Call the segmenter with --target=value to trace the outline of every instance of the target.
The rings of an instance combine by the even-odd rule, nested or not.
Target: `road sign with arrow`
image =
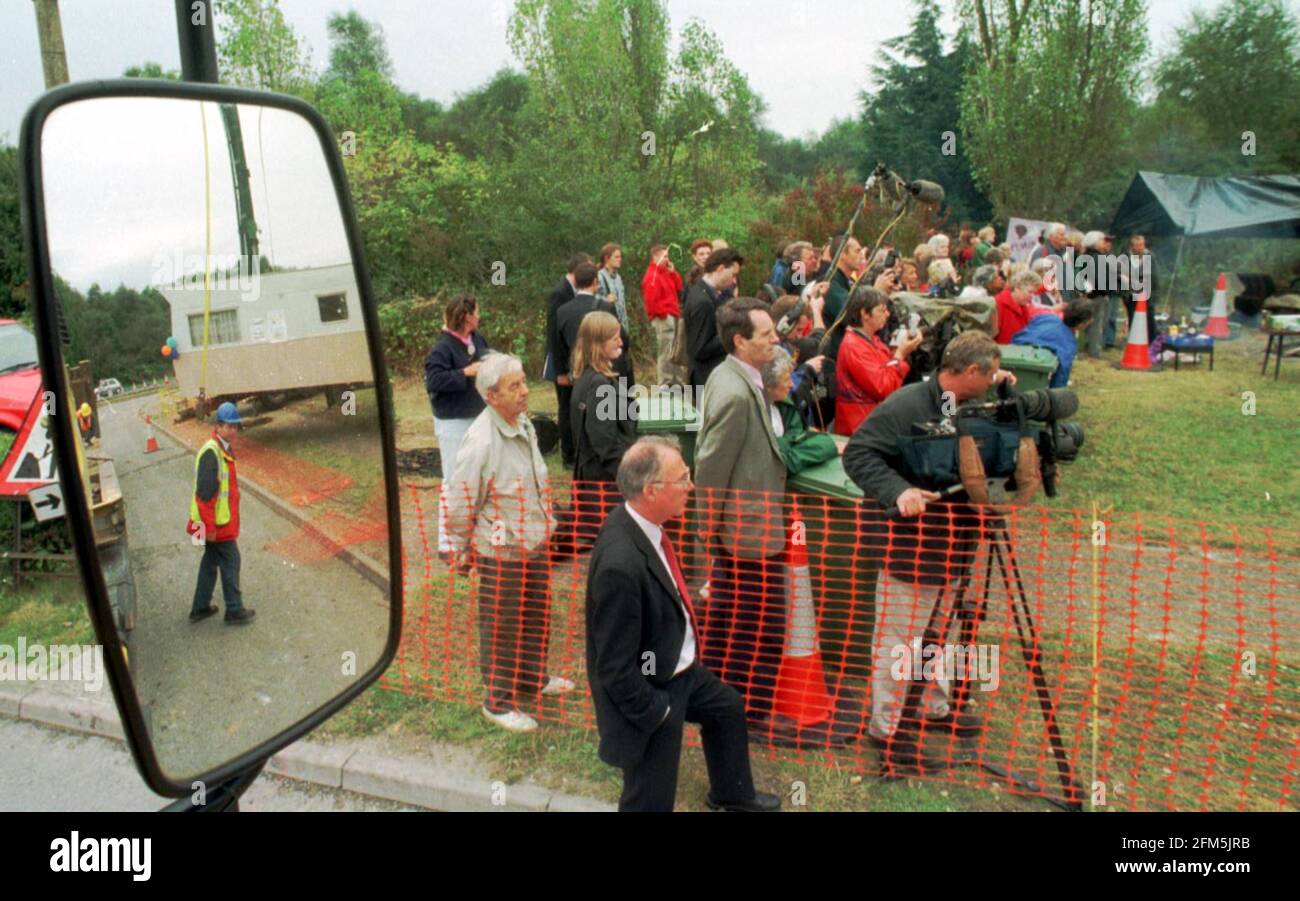
[[[65,509],[60,484],[56,482],[45,486],[31,490],[28,494],[28,498],[35,512],[38,521],[42,522],[63,517]]]

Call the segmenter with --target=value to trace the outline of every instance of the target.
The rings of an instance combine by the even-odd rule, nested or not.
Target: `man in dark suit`
[[[546,344],[547,354],[542,378],[555,384],[558,408],[561,414],[557,417],[561,441],[562,456],[566,468],[572,468],[576,455],[576,445],[567,416],[562,413],[570,408],[572,385],[567,375],[560,376],[557,369],[558,311],[575,296],[574,274],[577,268],[584,263],[594,262],[589,254],[579,252],[569,258],[566,278],[551,293],[547,301]],[[568,369],[566,361],[564,372]]]
[[[713,370],[726,358],[728,351],[721,342],[716,321],[717,311],[723,304],[727,292],[735,289],[743,259],[733,248],[725,247],[712,252],[703,265],[704,274],[689,288],[683,310],[685,332],[688,348],[690,380],[698,400]]]
[[[624,784],[619,811],[671,811],[675,798],[684,722],[699,723],[711,788],[705,802],[713,809],[773,812],[781,807],[778,796],[755,792],[749,758],[745,709],[739,694],[700,664],[695,618],[688,587],[663,524],[684,514],[691,487],[689,471],[674,440],[650,437],[637,442],[625,453],[616,478],[626,503],[611,510],[593,548],[587,584],[587,668],[600,736],[600,759],[623,770]]]
[[[617,316],[614,304],[599,298],[595,295],[599,271],[593,263],[582,263],[574,271],[575,296],[558,310],[555,349],[556,353],[555,368],[558,378],[563,378],[568,384],[566,388],[567,396],[571,398],[572,387],[570,371],[572,350],[577,346],[578,333],[582,320],[591,312],[602,311]],[[635,382],[630,355],[625,351],[612,364],[615,374],[627,378],[627,387],[631,387]],[[630,347],[630,338],[626,329],[620,328],[624,348]],[[562,418],[563,412],[572,409],[570,403],[560,409]]]

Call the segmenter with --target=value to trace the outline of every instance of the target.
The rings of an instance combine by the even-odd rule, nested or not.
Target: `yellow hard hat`
[[[83,402],[83,403],[78,410],[78,414],[82,416],[87,416],[91,415],[92,411],[91,406],[87,403]]]

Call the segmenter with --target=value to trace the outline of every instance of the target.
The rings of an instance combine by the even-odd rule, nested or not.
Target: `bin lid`
[[[688,431],[688,427],[698,428],[699,414],[695,407],[686,400],[680,391],[654,391],[645,396],[638,398],[638,415],[637,424],[638,432],[648,434],[677,433]]]
[[[1058,361],[1054,353],[1044,348],[1022,345],[999,345],[1002,368],[1015,372],[1020,371],[1040,372],[1050,375],[1057,369]]]
[[[846,475],[840,456],[801,472],[787,479],[787,490],[801,493],[825,496],[850,501],[856,501],[863,498],[863,491]]]

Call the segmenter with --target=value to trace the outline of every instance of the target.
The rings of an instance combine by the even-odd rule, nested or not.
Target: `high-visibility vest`
[[[229,496],[229,466],[224,452],[216,438],[210,438],[200,449],[195,459],[194,486],[191,497],[190,516],[191,522],[197,525],[202,523],[197,496],[199,463],[204,453],[210,450],[215,451],[218,465],[219,488],[215,506],[215,525],[220,526],[228,524],[231,519]]]

